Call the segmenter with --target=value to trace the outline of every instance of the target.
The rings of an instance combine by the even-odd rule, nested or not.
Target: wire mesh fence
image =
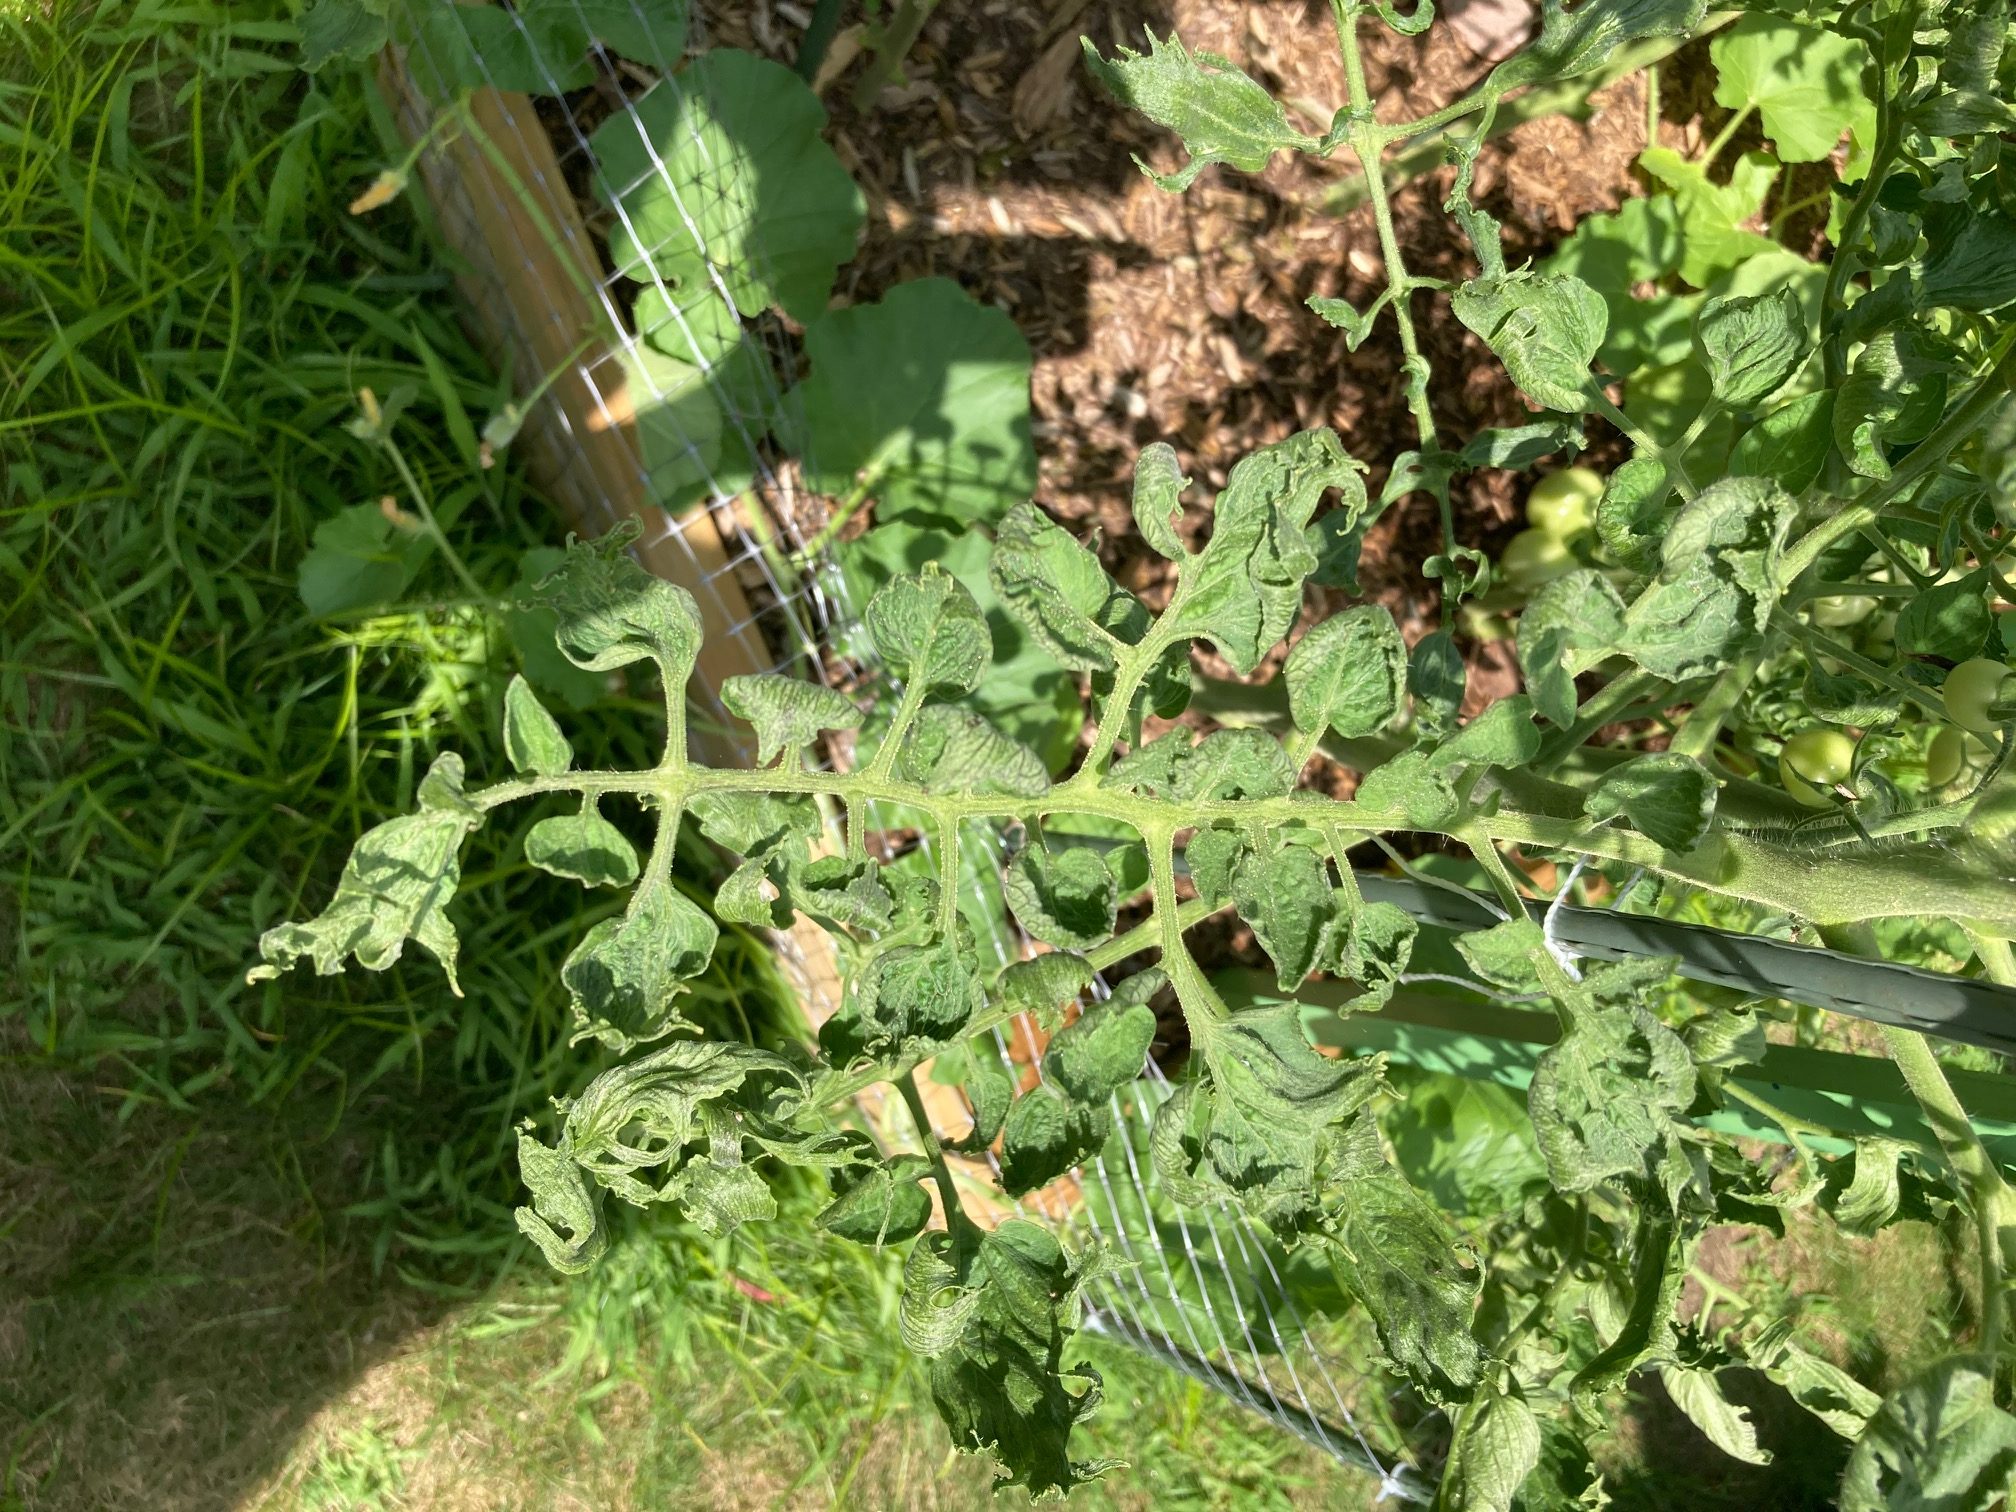
[[[790,668],[852,688],[873,683],[845,581],[823,548],[831,507],[803,485],[821,471],[792,389],[802,358],[788,314],[805,315],[800,264],[825,254],[773,229],[791,217],[792,176],[774,184],[752,170],[752,136],[781,129],[759,107],[760,72],[779,66],[744,54],[703,67],[710,54],[701,17],[672,29],[656,0],[575,0],[504,10],[479,34],[453,0],[411,0],[412,22],[381,62],[381,79],[408,139],[425,144],[419,164],[443,240],[462,262],[461,293],[471,325],[525,400],[496,438],[528,449],[530,469],[579,531],[595,534],[636,517],[645,565],[695,594],[708,630],[695,687],[695,740],[717,761],[747,755],[715,692],[728,675]],[[1084,1168],[1016,1205],[1077,1242],[1107,1245],[1132,1266],[1094,1284],[1086,1326],[1192,1376],[1377,1479],[1379,1497],[1426,1500],[1430,1492],[1394,1441],[1377,1441],[1385,1379],[1361,1362],[1316,1348],[1280,1252],[1245,1217],[1227,1210],[1184,1213],[1162,1193],[1147,1152],[1147,1129],[1170,1084],[1155,1063],[1113,1103],[1115,1136]],[[779,942],[815,1022],[839,1006],[831,954],[815,930]],[[1042,1077],[1039,1026],[1022,1020],[994,1033],[1003,1070],[1021,1083]],[[983,924],[982,952],[1005,964],[1028,950],[990,896],[966,912]],[[932,1115],[959,1124],[964,1106],[944,1088]],[[966,853],[1002,854],[1004,836],[974,836]],[[871,813],[870,827],[897,833],[903,816]],[[774,266],[777,240],[789,241],[789,266]]]

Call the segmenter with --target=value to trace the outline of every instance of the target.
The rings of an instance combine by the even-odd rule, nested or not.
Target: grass
[[[594,1056],[569,1047],[556,966],[601,904],[524,866],[512,831],[486,834],[469,854],[462,1000],[428,967],[246,987],[242,975],[259,931],[325,893],[355,833],[404,806],[433,751],[452,744],[479,771],[500,761],[489,712],[520,654],[498,601],[559,528],[508,456],[491,472],[476,465],[476,426],[504,395],[454,319],[454,290],[413,203],[354,219],[344,206],[395,151],[365,81],[292,68],[290,7],[279,0],[57,0],[0,10],[0,923],[0,1189],[0,1508],[862,1504],[972,1507],[987,1502],[985,1465],[950,1456],[916,1367],[894,1339],[898,1262],[812,1237],[818,1191],[797,1192],[780,1223],[722,1244],[672,1222],[636,1223],[614,1262],[587,1283],[563,1283],[528,1265],[511,1225],[513,1123],[593,1074]],[[1087,1447],[1139,1466],[1092,1505],[1285,1506],[1292,1493],[1362,1500],[1363,1483],[1168,1371],[1094,1344],[1112,1402]],[[475,596],[437,551],[390,602],[319,621],[305,610],[298,573],[330,522],[402,491],[388,455],[345,433],[361,388],[411,395],[396,434]],[[790,1005],[761,945],[729,935],[699,1009],[779,1035]],[[570,723],[586,760],[645,762],[651,706],[611,689]]]

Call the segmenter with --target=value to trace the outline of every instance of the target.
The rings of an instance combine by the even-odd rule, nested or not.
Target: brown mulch
[[[1312,293],[1368,302],[1384,284],[1371,208],[1332,215],[1322,197],[1356,168],[1347,151],[1328,161],[1284,153],[1256,177],[1213,168],[1182,196],[1161,191],[1130,161],[1134,153],[1165,172],[1183,157],[1173,137],[1118,107],[1083,72],[1077,37],[1142,49],[1144,26],[1229,58],[1287,102],[1302,128],[1320,133],[1345,90],[1325,6],[1218,0],[983,0],[939,9],[907,60],[907,79],[864,115],[848,102],[857,63],[825,88],[833,143],[870,200],[862,251],[842,274],[840,297],[863,301],[910,277],[947,275],[1014,316],[1035,350],[1034,417],[1043,504],[1060,519],[1099,533],[1099,551],[1118,580],[1157,603],[1172,569],[1133,532],[1128,502],[1133,457],[1152,440],[1172,441],[1193,478],[1191,530],[1207,518],[1200,506],[1244,452],[1308,426],[1332,425],[1379,482],[1391,457],[1417,442],[1398,379],[1400,351],[1390,318],[1357,353],[1302,303]],[[1543,254],[1584,215],[1612,209],[1632,193],[1631,163],[1644,144],[1643,83],[1632,77],[1600,93],[1587,122],[1555,117],[1521,126],[1487,148],[1476,180],[1483,204],[1502,221],[1511,260]],[[1440,294],[1415,297],[1416,323],[1436,373],[1430,401],[1446,437],[1521,420],[1527,407]],[[1368,80],[1383,120],[1424,114],[1475,86],[1491,66],[1439,25],[1419,40],[1368,28]],[[1367,541],[1363,586],[1414,631],[1425,628],[1438,603],[1419,566],[1440,544],[1432,501],[1417,495],[1387,516]],[[1440,207],[1451,175],[1446,169],[1395,190],[1397,233],[1416,271],[1455,280],[1474,270],[1467,245]],[[1517,479],[1487,472],[1457,484],[1459,538],[1490,550],[1516,529]],[[712,6],[706,37],[790,61],[799,35],[788,8]],[[1475,695],[1510,691],[1504,657],[1484,656]]]

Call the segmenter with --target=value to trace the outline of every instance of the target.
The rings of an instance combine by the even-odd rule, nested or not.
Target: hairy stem
[[[977,1229],[965,1212],[943,1152],[922,1099],[913,1070],[905,1069],[895,1082],[915,1127],[917,1136],[926,1158],[930,1160],[948,1232],[959,1250],[964,1251],[970,1237],[977,1233]]]

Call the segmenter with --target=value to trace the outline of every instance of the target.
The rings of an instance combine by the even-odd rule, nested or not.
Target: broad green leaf
[[[1470,1403],[1457,1410],[1454,1438],[1442,1475],[1436,1506],[1443,1512],[1511,1512],[1516,1493],[1539,1463],[1541,1440],[1539,1425],[1523,1398],[1487,1390]]]
[[[1358,984],[1363,992],[1348,1005],[1352,1011],[1373,1011],[1383,1006],[1390,998],[1410,960],[1419,924],[1395,904],[1375,903],[1359,907],[1350,918],[1338,966],[1340,972]]]
[[[905,779],[926,789],[933,796],[989,793],[1032,798],[1048,790],[1050,783],[1044,763],[1033,751],[1006,736],[979,715],[944,705],[929,705],[921,710],[899,757],[898,770]]]
[[[1862,87],[1863,70],[1872,62],[1867,44],[1844,33],[1753,12],[1712,40],[1709,51],[1719,76],[1713,97],[1730,111],[1755,107],[1781,162],[1815,162],[1828,158],[1843,135],[1852,132],[1862,153],[1874,148],[1876,108]]]
[[[1036,490],[1036,462],[1029,426],[1030,349],[1013,320],[946,278],[922,278],[898,284],[878,302],[831,311],[811,322],[804,338],[810,373],[797,390],[806,478],[813,489],[839,498],[861,487],[877,500],[877,517],[929,516],[981,523],[996,521]]]
[[[1290,994],[1336,952],[1335,933],[1342,923],[1326,857],[1310,846],[1287,844],[1278,828],[1261,830],[1239,860],[1231,878],[1231,895],[1240,917],[1252,927],[1257,942],[1275,964],[1279,989]]]
[[[1563,0],[1542,0],[1539,35],[1494,70],[1487,81],[1488,88],[1500,92],[1528,84],[1576,77],[1602,67],[1619,47],[1659,37],[1692,35],[1699,27],[1706,9],[1705,0],[1617,0],[1601,5],[1580,4],[1570,10]]]
[[[1376,604],[1351,607],[1317,624],[1294,644],[1283,667],[1292,717],[1300,730],[1320,736],[1332,732],[1349,739],[1382,731],[1399,714],[1405,685],[1406,646],[1390,613]]]
[[[1038,1190],[1070,1172],[1104,1145],[1112,1130],[1111,1116],[1103,1102],[1087,1104],[1039,1085],[1020,1096],[1009,1110],[1002,1133],[1001,1180],[1003,1188],[1011,1198]]]
[[[931,1163],[915,1154],[899,1154],[872,1165],[841,1184],[834,1200],[817,1218],[819,1226],[842,1237],[878,1249],[916,1237],[928,1224],[932,1211],[931,1200],[919,1183],[931,1175]]]
[[[573,756],[572,746],[523,676],[514,675],[506,689],[503,737],[507,757],[516,771],[545,776],[560,775],[571,768]]]
[[[591,1037],[622,1053],[687,1025],[673,1002],[708,965],[719,931],[711,918],[667,881],[654,875],[638,888],[625,915],[595,925],[570,955],[560,971],[579,1027],[571,1042]]]
[[[1461,806],[1448,776],[1433,766],[1428,755],[1419,751],[1408,751],[1392,758],[1363,776],[1354,798],[1358,804],[1373,812],[1399,816],[1397,827],[1436,831],[1454,819]]]
[[[1590,409],[1590,366],[1603,342],[1608,326],[1608,309],[1601,295],[1578,278],[1569,275],[1520,273],[1474,278],[1459,286],[1452,296],[1452,308],[1461,322],[1485,341],[1522,391],[1549,409],[1575,413]]]
[[[648,574],[627,552],[639,529],[633,520],[595,541],[570,543],[560,568],[536,586],[532,603],[555,613],[555,637],[562,652],[574,665],[588,671],[608,671],[650,658],[659,661],[668,690],[683,690],[699,648],[703,629],[697,605],[686,590]]]
[[[578,814],[543,818],[526,833],[525,850],[528,862],[556,875],[571,878],[589,886],[626,886],[636,880],[639,868],[636,852],[622,832],[600,815],[595,796],[588,796]]]
[[[1906,653],[1960,662],[1981,654],[1993,629],[1994,617],[1990,609],[1990,582],[1985,568],[1952,582],[1937,584],[1911,597],[1898,612],[1895,635],[1898,649]]]
[[[1991,1356],[1962,1354],[1943,1359],[1885,1399],[1849,1458],[1841,1490],[1842,1512],[1988,1512],[2016,1493],[2016,1419],[1995,1404],[1996,1361]]]
[[[1071,1429],[1099,1407],[1101,1378],[1087,1366],[1063,1363],[1064,1345],[1078,1327],[1081,1292],[1093,1279],[1117,1267],[1101,1250],[1087,1251],[1072,1261],[1049,1232],[1023,1220],[1012,1218],[982,1237],[972,1252],[955,1257],[949,1237],[935,1232],[921,1237],[906,1268],[903,1310],[905,1339],[927,1357],[933,1400],[959,1452],[991,1451],[1006,1472],[995,1487],[1021,1486],[1033,1498],[1065,1492],[1116,1467],[1116,1461],[1073,1461],[1067,1452]]]
[[[635,427],[653,498],[672,511],[696,500],[739,492],[753,481],[757,467],[756,444],[778,424],[781,408],[775,375],[759,342],[745,329],[737,309],[712,283],[680,290],[654,283],[639,289],[631,315],[641,341],[620,354],[626,387],[624,397],[636,414]]]
[[[1120,648],[1137,643],[1148,627],[1150,616],[1138,600],[1112,582],[1095,556],[1032,502],[1017,503],[1000,525],[989,564],[989,581],[1019,624],[1064,667],[1085,672],[1111,671]]]
[[[1684,252],[1679,268],[1680,277],[1696,288],[1706,288],[1718,276],[1757,254],[1778,250],[1776,242],[1746,227],[1748,222],[1759,213],[1778,174],[1779,162],[1769,154],[1755,151],[1743,154],[1736,162],[1727,185],[1711,181],[1703,167],[1665,146],[1646,148],[1637,161],[1646,173],[1672,191],[1681,209]]]
[[[1111,936],[1117,916],[1118,894],[1116,881],[1103,858],[1092,850],[1075,848],[1052,852],[1032,843],[1011,857],[1002,876],[1002,897],[1016,921],[1032,938],[1063,949],[1085,949]]]
[[[1546,1187],[1547,1175],[1524,1104],[1516,1093],[1495,1083],[1401,1068],[1393,1074],[1405,1096],[1382,1117],[1382,1127],[1392,1143],[1395,1163],[1410,1183],[1443,1210],[1459,1216],[1488,1217],[1514,1208]]]
[[[315,0],[299,19],[301,39],[301,67],[311,75],[334,61],[361,61],[384,47],[390,38],[384,4],[360,0]]]
[[[1631,1005],[1575,1014],[1560,1040],[1541,1055],[1528,1094],[1528,1109],[1555,1188],[1565,1193],[1585,1192],[1614,1177],[1645,1175],[1695,1093],[1695,1072],[1684,1042],[1646,1009]]]
[[[1533,759],[1540,749],[1540,735],[1533,723],[1533,703],[1527,696],[1514,694],[1496,700],[1453,734],[1443,739],[1430,756],[1430,765],[1437,770],[1467,766],[1517,767]]]
[[[1717,779],[1698,761],[1686,755],[1659,753],[1634,757],[1608,771],[1584,796],[1584,813],[1598,823],[1621,817],[1634,829],[1671,851],[1689,851],[1706,836],[1714,817],[1718,791]]]
[[[1109,999],[1091,1005],[1052,1039],[1042,1062],[1046,1078],[1074,1099],[1084,1102],[1100,1101],[1139,1078],[1156,1033],[1157,1021],[1149,1001],[1162,979],[1160,971],[1149,971],[1129,979]]]
[[[1670,1399],[1706,1438],[1727,1456],[1750,1465],[1769,1465],[1773,1456],[1758,1445],[1755,1427],[1745,1408],[1728,1401],[1714,1371],[1668,1364],[1659,1370],[1660,1381]]]
[[[722,682],[719,696],[728,710],[755,727],[758,739],[758,763],[766,765],[784,752],[795,756],[825,732],[857,729],[863,720],[860,708],[841,691],[781,673],[733,675]]]
[[[1292,129],[1282,105],[1228,60],[1207,52],[1191,53],[1173,33],[1165,42],[1149,31],[1146,56],[1119,46],[1113,60],[1103,59],[1089,38],[1083,40],[1087,68],[1116,100],[1180,135],[1192,158],[1175,175],[1158,175],[1137,156],[1135,163],[1165,191],[1182,191],[1211,163],[1224,163],[1248,173],[1260,172],[1278,150],[1315,151],[1319,140]]]
[[[1336,1170],[1338,1204],[1327,1220],[1328,1248],[1342,1283],[1361,1301],[1372,1317],[1387,1357],[1431,1400],[1462,1399],[1478,1381],[1484,1357],[1469,1328],[1482,1277],[1481,1269],[1460,1252],[1443,1217],[1385,1160],[1370,1113],[1361,1115],[1343,1138]]]
[[[495,5],[403,6],[388,10],[395,40],[403,48],[418,82],[428,95],[450,98],[464,90],[490,88],[523,93],[558,95],[592,83],[594,68],[588,56],[589,35],[577,16],[550,1],[536,0],[517,14]]]
[[[1154,797],[1208,801],[1280,797],[1293,790],[1297,775],[1279,741],[1265,731],[1245,728],[1213,730],[1193,746],[1188,728],[1177,728],[1127,754],[1113,765],[1101,785]]]
[[[1318,503],[1330,488],[1343,492],[1347,510],[1363,510],[1364,494],[1360,464],[1346,454],[1333,430],[1305,431],[1242,457],[1214,503],[1212,536],[1202,550],[1182,562],[1180,587],[1162,621],[1164,630],[1209,640],[1239,675],[1249,675],[1292,625],[1302,602],[1303,584],[1317,562],[1305,534]]]
[[[1727,407],[1750,410],[1786,384],[1802,365],[1809,349],[1806,320],[1797,294],[1788,287],[1770,294],[1709,299],[1703,304],[1695,324],[1695,340],[1710,377],[1713,393]]]
[[[1769,477],[1789,494],[1797,495],[1815,483],[1832,447],[1833,392],[1824,390],[1796,398],[1774,409],[1745,429],[1731,456],[1728,469],[1730,475]]]
[[[613,116],[590,138],[598,198],[618,212],[608,249],[617,272],[647,284],[660,281],[676,290],[697,290],[719,280],[743,315],[755,316],[774,304],[808,325],[825,310],[837,267],[852,256],[863,215],[862,195],[822,136],[827,116],[809,87],[786,67],[733,49],[714,48]]]
[[[590,33],[613,51],[641,64],[668,69],[681,62],[686,48],[688,0],[543,0],[544,4],[575,9]]]
[[[957,579],[930,563],[919,576],[898,576],[885,585],[868,604],[864,617],[868,631],[885,664],[905,685],[922,684],[927,693],[956,694],[972,690],[990,661],[992,645],[987,623],[972,596]]]
[[[315,525],[312,548],[302,557],[298,572],[299,594],[310,614],[324,619],[396,601],[404,594],[435,547],[430,536],[398,526],[376,505],[355,505]]]
[[[1863,476],[1882,480],[1890,476],[1889,449],[1923,439],[1935,426],[1943,410],[1956,355],[1948,343],[1914,326],[1901,326],[1876,333],[1856,355],[1849,375],[1837,392],[1833,415],[1834,438],[1850,467]]]
[[[445,912],[460,882],[459,853],[463,839],[482,822],[481,813],[462,796],[463,766],[458,755],[447,752],[436,758],[419,790],[419,812],[380,823],[357,840],[345,865],[334,897],[322,913],[309,921],[284,923],[266,931],[260,939],[261,963],[246,974],[249,982],[275,978],[305,956],[321,976],[340,973],[347,956],[371,970],[385,970],[399,959],[407,939],[416,941],[440,961],[454,992],[461,994],[456,979],[457,935]]]

